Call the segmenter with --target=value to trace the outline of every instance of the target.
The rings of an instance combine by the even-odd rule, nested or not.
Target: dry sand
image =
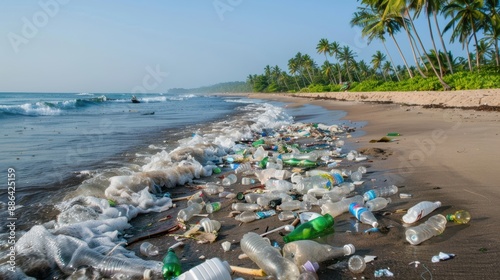
[[[497,169],[500,165],[500,113],[455,109],[424,109],[419,106],[406,106],[395,104],[377,104],[357,101],[352,102],[318,99],[315,93],[303,98],[280,94],[250,94],[251,98],[270,99],[290,103],[286,106],[299,106],[306,103],[321,106],[331,110],[343,110],[347,112],[346,121],[367,121],[367,125],[361,128],[366,134],[351,140],[358,150],[380,148],[385,152],[370,156],[370,161],[358,163],[368,168],[366,182],[359,192],[371,187],[394,184],[400,187],[400,192],[413,194],[411,199],[403,199],[393,195],[393,202],[386,210],[388,215],[376,214],[382,227],[389,227],[389,232],[366,234],[355,232],[353,217],[347,213],[336,218],[335,233],[327,239],[333,246],[341,246],[347,243],[353,243],[359,255],[374,255],[378,258],[368,265],[364,273],[356,276],[345,269],[331,269],[325,268],[338,260],[323,263],[318,275],[322,279],[373,279],[375,269],[388,268],[394,273],[394,279],[500,279],[500,271],[497,267],[499,262],[500,228],[499,206],[500,194]],[[238,260],[238,255],[242,253],[238,243],[244,233],[251,231],[261,233],[284,224],[274,217],[239,226],[234,219],[227,218],[232,201],[223,201],[223,209],[209,216],[222,222],[222,228],[216,242],[209,244],[197,244],[193,241],[188,241],[185,247],[177,251],[182,258],[182,267],[186,270],[202,262],[198,257],[202,255],[207,258],[218,257],[227,261],[232,265],[257,268],[251,260]],[[406,242],[400,214],[389,213],[399,209],[406,209],[423,200],[442,202],[442,206],[431,214],[449,214],[460,209],[468,210],[473,217],[468,225],[448,224],[444,233],[417,246],[413,246]],[[139,228],[168,215],[175,217],[179,208],[185,207],[185,202],[180,202],[177,209],[172,209],[163,213],[147,215],[134,224]],[[162,253],[175,242],[171,237],[162,236],[148,240],[161,247]],[[379,139],[389,132],[398,132],[402,134],[396,142],[382,143],[368,143],[373,139]],[[454,259],[437,263],[431,263],[431,256],[444,252],[456,254]],[[225,239],[234,243],[230,252],[224,253],[220,245]],[[449,106],[464,106],[478,101],[471,99],[471,103],[459,102],[453,97]],[[283,244],[280,234],[274,233],[268,237]],[[487,102],[492,106],[499,106],[497,96]],[[129,246],[134,250],[138,250],[139,242]],[[415,261],[422,263],[417,267],[408,264]],[[243,190],[244,186],[235,186],[234,191]],[[350,169],[357,166],[348,164],[343,167]],[[364,225],[360,225],[359,230],[369,229]],[[417,102],[400,101],[407,104]],[[320,212],[316,206],[312,211]],[[253,279],[242,275],[238,275],[248,279]],[[325,119],[327,124],[332,120]]]

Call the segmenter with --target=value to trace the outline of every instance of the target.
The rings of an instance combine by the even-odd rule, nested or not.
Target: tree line
[[[247,82],[255,92],[293,92],[310,89],[315,86],[322,86],[323,91],[334,90],[342,83],[358,83],[373,80],[392,82],[397,82],[415,79],[436,79],[444,90],[452,89],[447,80],[456,73],[473,72],[499,73],[500,63],[498,42],[500,31],[499,0],[358,0],[360,3],[350,22],[351,26],[361,28],[363,37],[370,43],[374,40],[380,41],[384,47],[384,51],[377,50],[371,57],[371,61],[357,60],[357,54],[348,46],[343,46],[335,41],[330,42],[327,38],[320,39],[316,46],[317,53],[324,55],[325,59],[320,66],[307,54],[298,53],[288,60],[288,69],[284,70],[277,66],[265,66],[263,74],[248,75]],[[403,65],[396,65],[387,48],[387,44],[389,40],[397,49]],[[466,55],[465,57],[455,56],[447,50],[448,44],[460,44]],[[403,50],[395,35],[401,32],[408,42],[408,49]],[[422,17],[427,22],[427,26],[417,28],[414,21]],[[430,46],[425,46],[422,41],[423,36],[430,38]],[[445,27],[439,25],[438,16],[445,17]],[[444,33],[450,33],[450,40],[446,43],[443,37]]]

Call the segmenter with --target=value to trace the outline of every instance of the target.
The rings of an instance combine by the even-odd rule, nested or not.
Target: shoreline
[[[493,148],[500,144],[500,113],[457,109],[453,108],[446,109],[424,108],[420,106],[405,106],[401,104],[377,104],[373,102],[346,101],[317,98],[310,96],[291,96],[284,94],[250,94],[249,98],[269,99],[290,102],[297,106],[301,104],[313,104],[332,110],[343,110],[347,112],[346,121],[368,121],[367,125],[361,129],[367,133],[353,140],[361,149],[378,148],[385,150],[389,155],[386,160],[377,160],[372,162],[369,170],[372,175],[384,178],[384,182],[376,181],[376,185],[394,184],[400,187],[400,192],[411,193],[414,197],[406,200],[395,198],[386,211],[408,208],[421,201],[441,201],[443,205],[421,221],[435,214],[450,214],[457,210],[464,209],[471,212],[472,220],[468,225],[455,225],[449,222],[444,233],[418,246],[411,246],[404,239],[404,229],[399,215],[383,216],[394,229],[384,237],[377,238],[381,244],[370,243],[365,240],[357,240],[355,244],[365,244],[366,254],[378,255],[378,261],[373,264],[380,268],[390,267],[397,277],[416,278],[423,270],[418,274],[410,273],[412,269],[401,265],[415,261],[423,262],[431,269],[434,276],[439,279],[490,278],[498,278],[500,273],[492,268],[499,257],[497,233],[500,229],[500,218],[491,211],[498,208],[495,203],[500,197],[500,192],[496,180],[496,167],[500,165],[500,150]],[[458,258],[434,265],[429,259],[441,251],[456,254]],[[402,133],[397,142],[383,143],[369,143],[369,141],[378,139],[393,131]],[[463,105],[470,104],[462,101]]]

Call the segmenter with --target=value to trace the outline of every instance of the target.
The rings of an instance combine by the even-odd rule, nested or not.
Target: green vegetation
[[[362,35],[369,41],[378,40],[383,43],[386,52],[378,51],[374,53],[370,62],[356,60],[357,54],[347,46],[342,46],[337,42],[330,42],[324,38],[320,39],[316,47],[317,53],[325,55],[325,60],[320,67],[308,54],[298,53],[288,61],[288,73],[277,66],[265,66],[263,74],[256,74],[247,76],[247,84],[256,92],[318,92],[339,91],[343,83],[350,83],[350,91],[412,91],[480,89],[500,87],[500,58],[498,45],[500,30],[499,0],[360,0],[361,5],[353,15],[350,25],[362,28]],[[451,32],[450,43],[459,43],[466,52],[466,57],[455,57],[448,51],[442,36],[446,32]],[[391,56],[386,47],[386,41],[389,37],[397,48],[404,65],[395,65]],[[403,51],[394,35],[400,32],[406,34],[410,48]],[[414,19],[424,16],[427,22],[427,32],[423,31],[423,26],[414,26]],[[441,13],[448,22],[441,32],[437,18]],[[424,46],[421,39],[424,33],[431,39],[431,46]],[[407,56],[410,52],[413,59],[413,65],[408,64]],[[473,51],[469,50],[469,45],[473,45]]]
[[[252,89],[248,83],[240,81],[232,82],[219,83],[214,85],[201,87],[197,88],[188,89],[180,88],[175,88],[169,89],[168,93],[207,93],[233,93],[252,92]]]

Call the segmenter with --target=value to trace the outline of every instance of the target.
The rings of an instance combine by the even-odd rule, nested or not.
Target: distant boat
[[[140,103],[140,101],[135,97],[137,96],[132,96],[131,100],[133,104],[134,103]]]

